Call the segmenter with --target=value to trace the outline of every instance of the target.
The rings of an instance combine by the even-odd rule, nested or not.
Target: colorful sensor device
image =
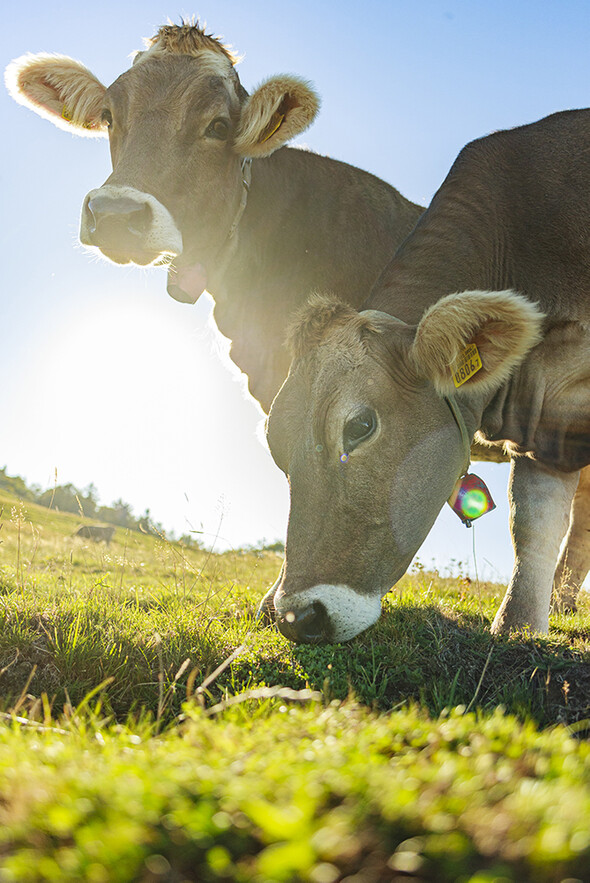
[[[458,480],[448,502],[453,510],[467,527],[471,527],[472,521],[491,511],[496,507],[491,495],[484,481],[475,474],[467,473]]]

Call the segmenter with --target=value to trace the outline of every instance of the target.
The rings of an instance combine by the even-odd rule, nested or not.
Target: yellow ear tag
[[[260,143],[263,143],[270,139],[272,136],[278,129],[281,125],[285,117],[284,114],[277,113],[271,122],[270,127],[271,125],[270,131],[262,138]]]
[[[465,348],[459,356],[452,372],[455,387],[458,388],[471,378],[474,374],[482,368],[482,362],[476,345],[472,343]]]
[[[66,122],[71,122],[73,118],[73,113],[63,104],[61,116]],[[89,130],[96,129],[98,124],[90,122],[82,122],[82,127]]]

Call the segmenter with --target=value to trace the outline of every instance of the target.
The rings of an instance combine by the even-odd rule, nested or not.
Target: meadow
[[[258,602],[281,568],[281,555],[269,550],[250,549],[220,554],[119,527],[110,546],[71,537],[83,519],[0,494],[0,881],[310,881],[316,883],[391,881],[590,881],[590,603],[584,594],[578,614],[552,617],[549,637],[524,633],[492,640],[488,628],[505,587],[470,580],[460,571],[445,578],[418,566],[386,598],[380,623],[347,645],[293,646],[271,626],[261,627],[254,621]]]

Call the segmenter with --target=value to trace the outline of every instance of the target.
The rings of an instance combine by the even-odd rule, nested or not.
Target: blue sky
[[[226,357],[227,346],[214,329],[206,296],[194,308],[175,303],[165,293],[165,272],[117,268],[88,256],[76,243],[80,207],[86,191],[101,184],[111,170],[106,142],[76,138],[57,130],[0,92],[3,137],[0,146],[3,260],[0,299],[0,465],[42,484],[71,481],[80,486],[95,482],[105,503],[121,495],[139,512],[149,506],[158,519],[178,532],[200,528],[210,543],[219,532],[218,548],[284,536],[288,502],[286,483],[259,440],[261,416]],[[293,72],[311,79],[322,97],[321,115],[299,142],[381,176],[413,200],[427,205],[464,143],[495,130],[534,121],[556,110],[587,106],[590,93],[590,4],[586,2],[396,2],[289,2],[285,0],[205,0],[195,5],[151,2],[83,4],[34,0],[26,5],[9,2],[4,10],[0,49],[2,66],[23,52],[53,51],[79,58],[107,85],[129,65],[128,55],[165,20],[196,15],[244,56],[238,71],[248,90],[273,73]],[[475,526],[478,571],[489,578],[507,578],[512,564],[507,522],[506,467],[486,466],[477,470],[487,479],[499,508]],[[452,560],[473,563],[473,535],[445,511],[419,555],[427,565],[434,559],[443,570]]]

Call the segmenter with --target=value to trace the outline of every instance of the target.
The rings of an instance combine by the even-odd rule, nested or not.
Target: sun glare
[[[58,482],[70,481],[81,487],[93,481],[105,503],[122,496],[137,512],[148,506],[157,519],[180,534],[191,525],[202,529],[212,538],[219,532],[218,547],[255,542],[263,537],[273,540],[282,535],[286,521],[287,493],[284,478],[276,469],[260,439],[261,411],[245,391],[245,379],[228,358],[228,342],[215,331],[206,300],[195,311],[141,290],[141,282],[122,299],[102,294],[62,309],[62,315],[52,315],[50,328],[44,327],[19,378],[18,402],[28,402],[27,413],[20,407],[21,443],[19,460],[45,463],[41,483],[50,481],[55,467],[58,471]]]

